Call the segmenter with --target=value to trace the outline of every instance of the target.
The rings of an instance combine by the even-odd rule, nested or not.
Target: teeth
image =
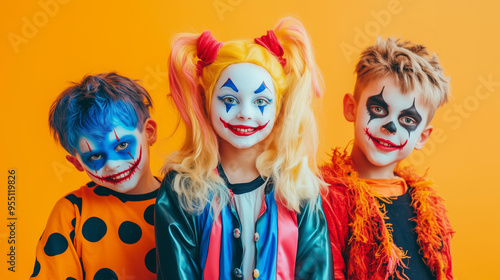
[[[387,143],[386,143],[376,140],[378,143],[384,146],[389,147],[393,147],[393,146]]]
[[[250,129],[250,128],[248,129],[234,128],[233,129],[240,132],[251,132],[255,130],[256,129]]]
[[[128,171],[120,175],[113,178],[113,180],[118,180],[123,178],[129,175],[130,173],[130,171]]]

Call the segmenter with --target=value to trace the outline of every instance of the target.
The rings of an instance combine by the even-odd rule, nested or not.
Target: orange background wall
[[[283,16],[294,15],[301,19],[311,35],[318,63],[324,75],[327,90],[322,102],[317,102],[316,110],[321,131],[319,157],[321,161],[327,160],[330,147],[345,145],[353,136],[351,124],[345,121],[341,113],[341,101],[344,93],[352,91],[354,79],[353,70],[361,49],[375,42],[377,36],[395,36],[424,44],[438,54],[447,75],[451,77],[453,99],[434,118],[435,131],[425,150],[413,153],[409,160],[422,172],[429,166],[428,174],[438,182],[438,190],[446,200],[450,218],[456,231],[452,246],[455,279],[498,279],[500,240],[500,218],[499,214],[500,187],[495,175],[499,168],[500,148],[500,74],[499,3],[495,1],[367,0],[360,1],[292,0],[285,1],[261,0],[152,1],[41,0],[37,1],[4,2],[0,18],[0,130],[0,279],[26,279],[32,272],[36,244],[44,228],[48,216],[56,200],[89,180],[65,161],[65,151],[53,141],[48,131],[47,118],[49,107],[56,95],[69,85],[68,81],[78,81],[86,74],[115,71],[135,79],[140,79],[156,101],[153,116],[159,124],[159,141],[153,147],[152,170],[159,170],[165,156],[179,147],[182,137],[180,131],[173,133],[178,117],[166,95],[168,91],[166,64],[170,49],[169,42],[172,35],[179,32],[201,32],[209,28],[217,39],[224,41],[236,38],[251,38],[263,35]],[[7,171],[16,169],[16,273],[7,271],[9,229],[7,225]]]

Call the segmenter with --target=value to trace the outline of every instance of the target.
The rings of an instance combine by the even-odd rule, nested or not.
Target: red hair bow
[[[204,31],[200,36],[198,40],[197,51],[197,55],[200,60],[197,63],[197,75],[201,76],[203,68],[204,67],[214,62],[217,56],[218,51],[222,47],[223,43],[215,40],[210,31]]]
[[[273,30],[268,30],[266,35],[264,35],[259,38],[255,38],[254,41],[268,50],[275,56],[277,57],[280,63],[283,67],[286,65],[286,60],[287,59],[283,58],[284,52],[284,51],[282,46],[278,40]]]

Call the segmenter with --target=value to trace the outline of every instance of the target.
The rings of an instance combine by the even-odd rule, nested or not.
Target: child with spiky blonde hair
[[[322,167],[322,173],[326,182],[330,184],[328,192],[323,193],[323,205],[329,226],[332,249],[335,265],[335,279],[452,279],[450,244],[452,232],[442,200],[434,190],[432,182],[414,173],[410,167],[399,169],[398,164],[408,156],[413,149],[421,149],[434,129],[429,124],[437,108],[447,102],[449,93],[449,82],[443,73],[435,54],[431,57],[424,46],[389,38],[385,40],[380,40],[374,45],[364,50],[356,67],[357,77],[354,94],[345,94],[343,102],[345,119],[354,123],[355,135],[350,156],[338,149],[333,150],[332,162]]]
[[[159,279],[229,279],[233,278],[292,279],[331,279],[333,268],[325,217],[322,210],[320,194],[322,183],[318,178],[318,170],[316,166],[317,132],[311,106],[313,96],[322,93],[322,82],[319,70],[314,60],[309,40],[304,28],[296,19],[284,18],[274,30],[255,40],[237,40],[224,43],[217,42],[207,30],[201,34],[180,34],[175,37],[169,63],[169,74],[171,95],[186,125],[186,138],[183,147],[167,159],[165,166],[166,176],[161,186],[156,206],[156,227]]]

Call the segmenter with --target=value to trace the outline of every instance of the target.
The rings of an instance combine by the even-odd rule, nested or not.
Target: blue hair
[[[150,117],[149,109],[152,105],[152,100],[146,90],[134,81],[114,73],[106,73],[93,76],[87,76],[79,83],[72,86],[61,93],[52,106],[49,115],[49,124],[54,136],[69,153],[74,155],[78,146],[78,140],[82,135],[90,136],[96,139],[102,139],[117,126],[121,125],[132,129],[137,127],[141,132],[145,120]]]

